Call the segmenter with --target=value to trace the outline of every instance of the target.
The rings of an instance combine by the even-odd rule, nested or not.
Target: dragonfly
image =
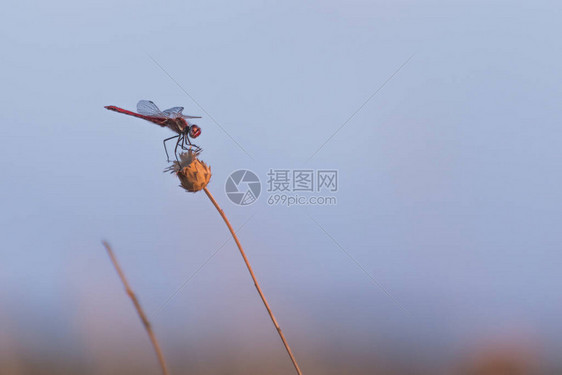
[[[164,139],[163,143],[166,154],[167,161],[170,162],[168,151],[166,146],[166,142],[171,140],[177,138],[175,149],[176,162],[178,160],[177,151],[179,146],[182,150],[187,150],[193,148],[198,154],[202,149],[198,146],[191,143],[191,138],[197,138],[201,133],[201,128],[195,124],[192,123],[188,120],[202,118],[198,116],[191,116],[182,114],[184,107],[174,107],[161,111],[152,101],[146,100],[140,100],[137,105],[137,113],[118,107],[110,105],[103,107],[109,110],[128,115],[140,118],[158,125],[162,127],[167,127],[178,135]]]

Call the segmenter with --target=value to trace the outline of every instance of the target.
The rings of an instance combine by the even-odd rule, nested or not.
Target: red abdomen
[[[143,115],[121,108],[114,106],[105,106],[104,108],[120,113],[140,118],[162,126],[166,126],[167,118],[159,117],[155,117]]]

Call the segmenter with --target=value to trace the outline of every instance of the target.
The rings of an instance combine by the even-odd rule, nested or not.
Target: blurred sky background
[[[238,233],[273,309],[304,371],[337,352],[342,370],[358,355],[388,358],[400,352],[406,361],[454,358],[479,346],[502,341],[516,342],[536,352],[542,362],[556,364],[562,345],[561,167],[562,35],[560,2],[452,1],[282,1],[166,1],[7,2],[2,6],[0,92],[0,223],[2,239],[0,254],[0,345],[5,356],[25,352],[82,358],[94,363],[116,347],[122,352],[136,346],[153,360],[149,343],[100,242],[108,239],[148,314],[166,352],[202,360],[220,346],[235,357],[251,359],[255,350],[269,350],[288,373],[291,366],[233,242],[229,242],[168,302],[169,298],[230,237],[226,227],[204,194],[186,194],[175,177],[161,172],[167,166],[161,140],[173,134],[152,124],[104,110],[106,104],[134,110],[139,99],[151,99],[162,108],[184,106],[187,114],[200,115],[202,158],[213,167],[210,187]],[[269,168],[324,168],[340,170],[336,207],[269,207],[264,194],[256,204],[244,208],[230,203],[223,190],[228,174],[241,168],[253,170],[265,182]],[[409,62],[309,161],[310,156],[410,57]],[[152,56],[249,154],[245,153],[151,60]],[[330,236],[362,266],[355,264]]]

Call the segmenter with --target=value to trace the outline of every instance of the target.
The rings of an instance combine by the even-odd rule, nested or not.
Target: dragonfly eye
[[[196,125],[192,125],[190,128],[189,132],[189,136],[192,138],[197,138],[201,133],[201,128]]]

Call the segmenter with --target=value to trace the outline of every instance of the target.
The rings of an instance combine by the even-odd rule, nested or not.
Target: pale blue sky
[[[186,114],[201,115],[203,157],[214,169],[210,187],[236,227],[246,224],[239,234],[282,326],[297,348],[331,336],[342,347],[379,348],[406,345],[416,353],[434,349],[451,353],[492,337],[519,335],[541,347],[553,360],[562,347],[561,256],[562,163],[560,8],[557,2],[509,2],[379,1],[251,2],[199,1],[195,2],[21,1],[4,4],[1,37],[0,143],[2,249],[0,253],[0,316],[13,338],[35,348],[63,329],[60,343],[87,350],[90,342],[104,342],[132,312],[99,241],[109,239],[156,326],[170,342],[191,337],[211,339],[209,332],[222,331],[223,336],[254,335],[275,349],[279,345],[233,243],[229,242],[161,313],[156,310],[229,237],[225,227],[203,194],[190,195],[180,190],[174,177],[161,172],[166,166],[161,140],[171,133],[153,125],[102,109],[105,104],[134,109],[138,99],[151,99],[163,108],[184,105]],[[249,168],[265,180],[269,168],[306,168],[339,169],[338,206],[306,208],[268,207],[264,199],[249,207],[232,206],[224,193],[224,181],[234,169]],[[413,54],[412,59],[309,162],[309,157]],[[250,158],[148,57],[152,56],[249,154]],[[390,293],[390,298],[309,218],[309,214]],[[99,318],[107,323],[96,332],[82,332],[80,327]],[[134,320],[127,331],[144,339]]]

